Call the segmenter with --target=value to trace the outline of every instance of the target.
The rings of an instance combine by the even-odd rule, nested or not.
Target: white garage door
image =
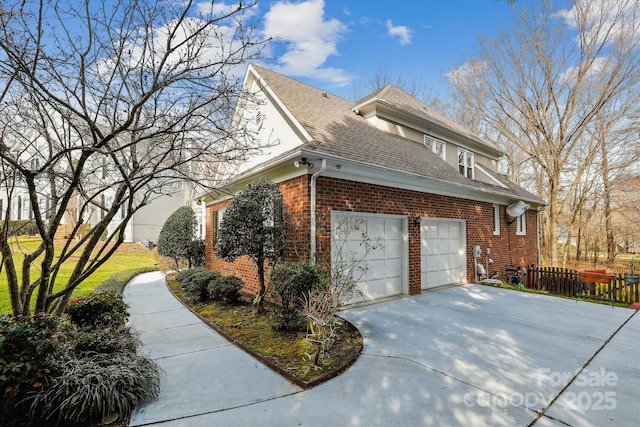
[[[358,283],[357,287],[362,294],[348,302],[371,300],[396,295],[402,293],[403,273],[402,269],[403,253],[403,217],[383,215],[359,214],[333,212],[332,217],[332,265],[337,266],[359,262],[358,267],[354,271],[354,277]],[[368,237],[366,244],[362,237]]]
[[[421,225],[421,269],[422,275],[421,282],[422,290],[442,285],[466,282],[466,227],[465,222],[461,220],[439,219],[423,219]]]

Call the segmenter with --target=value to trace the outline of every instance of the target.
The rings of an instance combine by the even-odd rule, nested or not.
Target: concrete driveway
[[[640,318],[634,310],[474,285],[456,287],[345,311],[340,314],[358,327],[365,338],[363,354],[351,368],[340,376],[306,392],[292,385],[216,335],[171,301],[172,297],[156,276],[143,276],[127,286],[126,297],[132,309],[131,323],[141,330],[145,348],[166,370],[160,399],[142,408],[132,417],[131,425],[185,426],[397,426],[569,426],[632,426],[640,424]]]

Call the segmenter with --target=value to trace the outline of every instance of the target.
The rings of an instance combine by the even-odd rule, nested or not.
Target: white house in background
[[[132,215],[125,229],[125,242],[157,242],[160,231],[166,220],[174,211],[190,202],[189,194],[182,184],[172,195],[158,195]],[[0,220],[27,220],[35,218],[30,202],[28,192],[24,184],[19,179],[8,176],[0,170]],[[77,206],[83,202],[82,197],[78,192],[70,203],[56,235],[60,238],[67,238],[80,218],[87,226],[92,227],[104,218],[105,212],[97,204],[81,214],[75,211]],[[94,156],[88,168],[93,171],[82,183],[86,188],[90,188],[92,179],[97,186],[107,187],[96,202],[108,206],[114,198],[115,189],[109,187],[109,165],[105,157]],[[24,135],[25,140],[30,140],[28,147],[20,143],[13,144],[10,148],[23,163],[32,165],[31,169],[36,170],[45,160],[38,149],[41,140],[37,137],[30,137],[28,130]],[[41,184],[38,188],[38,202],[41,210],[46,216],[52,211],[50,185],[43,176]],[[115,230],[125,217],[124,205],[107,227],[109,232]],[[56,185],[64,185],[60,182]]]

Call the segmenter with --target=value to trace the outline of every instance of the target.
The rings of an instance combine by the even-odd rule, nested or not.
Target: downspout
[[[311,265],[316,263],[316,183],[317,177],[323,173],[326,169],[326,160],[322,159],[321,165],[320,169],[311,176],[310,189],[311,194],[310,196],[311,200],[310,225],[310,257],[309,261]]]

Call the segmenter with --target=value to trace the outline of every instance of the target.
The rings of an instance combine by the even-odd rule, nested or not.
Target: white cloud
[[[596,58],[589,64],[589,68],[582,71],[585,73],[583,78],[594,83],[595,86],[598,82],[607,81],[606,76],[611,71],[613,58],[606,56],[601,56]],[[575,82],[578,77],[579,67],[570,67],[560,75],[560,78],[563,83],[570,83]]]
[[[591,40],[596,37],[598,42],[603,42],[605,36],[610,43],[618,37],[630,37],[637,43],[640,39],[640,0],[577,0],[572,8],[559,10],[555,15],[563,20],[571,28],[578,29],[578,19],[586,21],[587,38]]]
[[[343,70],[323,66],[329,57],[338,54],[337,45],[343,35],[347,30],[347,25],[336,19],[325,19],[324,12],[325,5],[324,0],[309,0],[295,3],[285,0],[274,3],[264,17],[264,35],[286,45],[286,52],[276,60],[280,64],[276,69],[285,74],[310,77],[331,82],[336,85],[340,86],[348,84],[352,78]]]
[[[451,70],[445,75],[450,84],[457,86],[462,86],[468,83],[476,80],[478,76],[482,74],[487,68],[487,64],[482,61],[475,61],[466,63],[457,68]]]
[[[411,30],[405,26],[400,25],[396,26],[393,25],[391,20],[386,20],[386,24],[389,36],[394,37],[399,37],[401,45],[411,44]]]
[[[223,1],[216,0],[215,2],[207,1],[203,1],[196,4],[197,9],[202,15],[215,17],[218,16],[222,16],[227,14],[231,14],[237,10],[241,4],[239,2],[227,4]],[[245,9],[243,13],[243,18],[246,19],[255,15],[258,13],[258,7],[256,6],[249,7],[242,5]]]

